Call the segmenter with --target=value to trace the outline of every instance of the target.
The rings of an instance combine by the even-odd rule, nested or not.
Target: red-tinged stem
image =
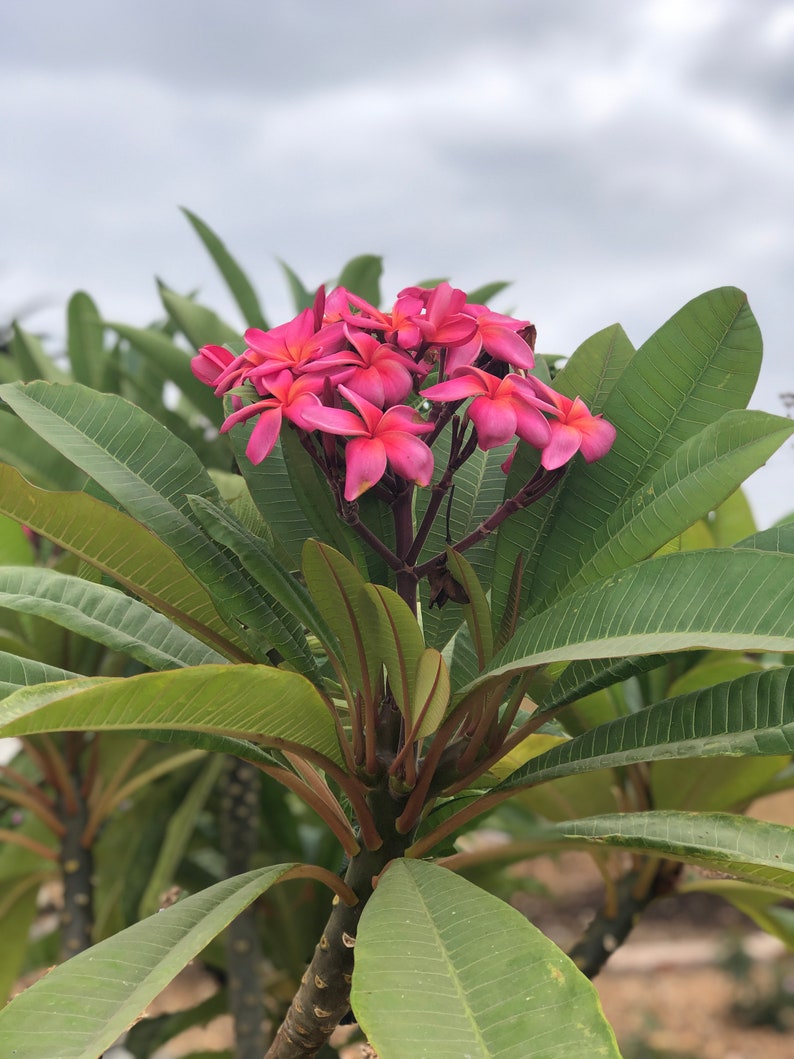
[[[77,796],[66,762],[52,739],[46,735],[41,735],[41,741],[43,754],[42,755],[47,762],[47,775],[49,780],[59,793],[63,801],[63,807],[67,813],[76,813],[78,805]]]
[[[490,811],[502,802],[513,796],[515,792],[511,790],[488,793],[468,804],[458,811],[441,822],[436,828],[424,835],[405,851],[405,856],[415,859],[423,857],[433,849],[440,841],[477,817]]]
[[[460,722],[460,718],[456,710],[442,725],[436,733],[426,756],[420,766],[417,782],[408,798],[404,810],[396,822],[396,830],[402,834],[408,833],[415,826],[423,811],[437,769],[443,755],[458,729]]]
[[[498,507],[496,511],[464,538],[453,545],[454,549],[461,553],[483,540],[493,532],[510,516],[534,503],[551,490],[564,474],[564,467],[551,471],[540,470],[521,490]],[[420,579],[428,574],[436,564],[444,559],[444,553],[441,552],[414,569],[415,576]]]
[[[8,829],[0,828],[0,843],[5,842],[23,847],[37,855],[48,860],[55,862],[59,859],[57,851],[54,850],[22,833]]]
[[[88,822],[86,826],[85,839],[90,844],[103,820],[107,818],[117,802],[116,795],[131,771],[146,751],[148,745],[140,740],[131,750],[125,759],[119,764],[113,777],[104,790],[100,790],[96,783],[93,788],[94,796],[91,801]]]
[[[459,781],[445,789],[444,793],[452,795],[468,787],[477,778],[489,770],[491,766],[503,758],[526,739],[537,731],[544,723],[550,719],[551,713],[544,713],[544,716],[534,716],[514,731],[499,747],[480,761]]]
[[[9,802],[28,809],[52,831],[57,837],[62,838],[65,832],[65,827],[54,812],[46,803],[40,793],[32,794],[26,792],[18,791],[13,788],[2,786],[0,790],[0,796]]]
[[[351,857],[357,854],[360,848],[348,821],[341,822],[335,812],[328,806],[327,802],[296,774],[278,766],[271,766],[258,761],[252,763],[263,773],[270,776],[297,795],[319,815],[339,841],[346,854]]]
[[[516,687],[508,703],[503,716],[499,722],[494,747],[501,747],[508,738],[514,721],[520,709],[525,696],[526,688],[534,671],[534,669],[524,673],[519,679]]]
[[[377,753],[377,707],[373,696],[369,696],[365,701],[365,766],[368,775],[372,776],[376,774],[378,766]]]
[[[272,742],[276,748],[286,752],[292,752],[308,761],[316,763],[319,767],[336,781],[347,797],[356,816],[360,828],[361,836],[368,848],[378,849],[383,840],[376,826],[366,800],[366,789],[356,776],[350,774],[343,768],[323,754],[306,746],[279,739]]]
[[[0,765],[0,775],[6,778],[17,786],[22,788],[40,800],[41,804],[45,805],[51,809],[55,810],[55,803],[53,799],[35,783],[12,767],[5,765]]]
[[[330,811],[334,812],[343,824],[348,824],[347,817],[325,781],[317,771],[297,754],[285,753],[285,757],[295,770],[316,793],[320,797],[324,799]]]

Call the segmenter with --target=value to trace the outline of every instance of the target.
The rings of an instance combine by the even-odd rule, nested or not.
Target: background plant
[[[437,1053],[462,1047],[452,1030],[462,1024],[478,1026],[480,1051],[534,1048],[548,1024],[506,991],[496,969],[513,960],[523,985],[537,956],[553,961],[591,1031],[616,1054],[585,981],[533,929],[475,886],[420,858],[434,849],[444,854],[458,830],[525,791],[610,768],[639,777],[628,789],[641,791],[639,763],[738,754],[784,758],[790,753],[791,693],[784,653],[791,650],[791,541],[787,526],[747,536],[736,546],[656,554],[720,504],[792,431],[785,419],[744,411],[761,359],[757,328],[742,293],[727,289],[695,299],[636,352],[618,327],[608,328],[580,347],[553,383],[570,400],[578,395],[618,428],[614,449],[598,463],[574,462],[549,494],[503,521],[463,557],[452,549],[443,575],[462,587],[469,602],[428,609],[436,584],[423,587],[422,629],[390,597],[391,568],[344,522],[304,450],[278,447],[256,468],[241,457],[247,439],[233,436],[245,484],[230,508],[194,453],[149,415],[116,398],[72,388],[6,385],[1,396],[38,438],[52,441],[91,478],[91,523],[75,518],[53,538],[170,621],[167,653],[144,621],[130,634],[133,606],[109,584],[58,582],[72,592],[96,591],[91,606],[58,611],[58,619],[72,626],[102,601],[110,606],[92,638],[142,656],[149,673],[48,683],[40,671],[29,681],[7,660],[9,684],[31,684],[5,700],[6,733],[120,729],[243,757],[306,798],[351,858],[346,881],[361,898],[350,914],[355,922],[371,881],[394,854],[407,853],[386,870],[354,932],[343,930],[331,963],[354,936],[353,1010],[383,1056],[414,1054],[404,1023],[431,1034],[419,969],[443,959],[452,938],[464,978],[483,945],[462,912],[485,918],[496,963],[465,1002],[432,997]],[[620,805],[616,811],[557,821],[513,855],[566,846],[627,849],[652,863],[686,860],[750,879],[770,901],[789,891],[788,830],[721,813]],[[69,1054],[97,1055],[171,974],[261,890],[292,870],[288,864],[237,877],[159,913],[156,930],[175,929],[144,967],[133,996],[114,995],[98,962],[104,951],[142,952],[138,938],[151,939],[153,924],[146,921],[94,951],[97,1014]],[[452,716],[487,716],[512,758],[471,741],[464,769],[435,772],[446,784],[419,794],[405,775],[403,792],[358,767],[344,754],[357,706],[379,695],[385,673],[390,687],[406,689],[392,717],[433,716],[421,736],[431,749]],[[504,487],[495,452],[475,450],[456,481],[448,518],[433,518],[426,554],[445,554],[446,537],[461,542],[537,472],[537,452],[519,446]],[[703,687],[676,688],[670,676],[691,666],[693,650],[772,652],[750,671],[713,674]],[[78,958],[5,1009],[0,1023],[24,1055],[38,997],[69,983]],[[640,686],[646,697],[605,715],[588,695],[608,689],[618,702]],[[431,662],[451,674],[450,700],[418,679]],[[366,299],[377,304],[375,258],[356,262]],[[499,1027],[488,1022],[487,989],[506,997]],[[390,822],[412,799],[410,843]],[[247,288],[205,231],[239,298]],[[52,580],[30,593],[54,611]],[[301,543],[311,537],[302,574],[312,594],[295,577]],[[272,1054],[311,1054],[282,1036]],[[75,500],[51,495],[42,500],[61,516]],[[544,1054],[562,1054],[581,1042],[558,1037]],[[328,1022],[311,1005],[309,1020],[321,1040]],[[43,499],[15,477],[13,496]],[[302,675],[277,667],[285,652]],[[51,1032],[61,1048],[67,1014]],[[235,341],[207,333],[195,345]],[[534,757],[538,736],[557,737]],[[428,938],[445,939],[434,952],[422,947]],[[412,525],[423,525],[420,495]],[[346,923],[343,902],[331,916]],[[350,891],[323,875],[349,901]],[[10,516],[31,526],[19,508]]]

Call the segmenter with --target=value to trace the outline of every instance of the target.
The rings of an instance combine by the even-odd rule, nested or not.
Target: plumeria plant
[[[103,576],[15,574],[0,602],[13,611],[26,595],[48,618],[134,658],[145,671],[123,676],[55,672],[0,654],[6,696],[0,704],[0,734],[26,738],[52,732],[125,733],[244,761],[308,805],[338,842],[340,872],[316,863],[267,863],[194,892],[65,962],[0,1011],[0,1035],[18,1059],[93,1059],[123,1033],[170,978],[271,887],[289,878],[314,878],[331,889],[328,918],[284,1019],[257,1053],[280,1058],[316,1055],[349,1011],[382,1059],[410,1057],[619,1055],[590,980],[607,955],[587,944],[567,956],[509,905],[469,880],[457,839],[485,816],[555,784],[592,776],[631,777],[646,802],[594,808],[568,819],[537,811],[498,861],[569,847],[622,853],[611,896],[631,914],[671,886],[681,862],[727,873],[770,906],[793,893],[792,831],[733,813],[658,807],[638,768],[696,758],[774,758],[767,782],[785,775],[794,743],[791,657],[794,647],[794,539],[790,524],[711,547],[687,549],[687,529],[712,515],[794,430],[787,419],[745,410],[760,366],[760,335],[743,293],[727,287],[695,298],[636,351],[617,324],[590,338],[552,379],[530,322],[490,310],[487,296],[435,282],[402,290],[389,310],[379,309],[377,258],[357,259],[333,286],[302,294],[296,318],[268,327],[248,284],[215,236],[192,218],[252,325],[241,338],[202,307],[178,303],[183,332],[193,341],[192,376],[224,411],[214,416],[241,472],[231,493],[229,475],[210,474],[189,444],[125,398],[62,382],[5,383],[0,396],[11,414],[89,476],[86,493],[42,490],[7,468],[14,495],[0,511],[78,556]],[[677,686],[674,675],[748,652],[753,660]],[[164,350],[170,338],[126,330],[131,340]]]

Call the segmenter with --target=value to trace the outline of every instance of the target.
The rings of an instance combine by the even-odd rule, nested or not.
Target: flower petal
[[[346,500],[353,501],[379,481],[385,472],[387,464],[385,447],[379,439],[357,437],[347,443],[345,450],[346,470],[344,495]]]

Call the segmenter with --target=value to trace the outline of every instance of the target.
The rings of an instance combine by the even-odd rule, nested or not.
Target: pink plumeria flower
[[[422,390],[421,395],[432,401],[453,401],[473,397],[466,414],[476,427],[478,447],[485,451],[505,444],[517,436],[540,450],[549,443],[551,436],[550,426],[540,409],[548,406],[537,396],[527,380],[520,376],[511,374],[502,379],[474,367],[464,367],[457,370],[453,378]]]
[[[344,376],[337,374],[337,380],[344,383],[348,388],[380,408],[398,404],[411,392],[415,366],[410,357],[393,346],[382,342],[371,334],[346,327],[345,332],[353,349],[325,356],[306,367],[309,373],[316,370],[328,373],[332,370],[346,370]]]
[[[285,418],[305,430],[314,430],[313,424],[306,418],[306,414],[321,404],[318,394],[323,390],[323,379],[319,376],[305,375],[295,379],[288,370],[284,370],[276,377],[268,381],[269,390],[263,400],[239,409],[231,414],[222,425],[221,432],[226,432],[235,425],[257,415],[258,419],[246,447],[246,455],[253,464],[261,463],[273,450]]]
[[[350,437],[345,448],[346,471],[344,495],[346,500],[353,501],[383,478],[388,463],[399,476],[422,486],[429,485],[433,471],[433,456],[431,450],[417,435],[432,431],[432,424],[426,423],[415,409],[404,405],[396,405],[384,411],[342,384],[337,391],[358,411],[359,415],[345,409],[321,406],[309,410],[305,418],[316,428],[327,433]]]
[[[534,377],[526,380],[541,398],[552,406],[554,418],[550,421],[551,439],[543,450],[541,463],[544,468],[551,470],[563,465],[579,450],[588,464],[603,457],[611,448],[616,436],[616,428],[599,415],[593,415],[579,396],[571,399],[557,392]]]
[[[483,349],[495,359],[505,362],[518,369],[531,370],[535,363],[532,349],[518,332],[531,327],[531,323],[492,311],[487,306],[466,304],[464,312],[474,318],[476,325],[476,331],[473,337],[461,345],[455,347],[447,353],[446,370],[450,375],[459,367],[473,364]]]
[[[475,335],[477,328],[475,320],[464,312],[466,304],[466,293],[453,287],[445,281],[431,290],[426,300],[425,315],[416,319],[426,345],[437,348],[461,345],[469,340]]]
[[[341,314],[346,322],[356,328],[368,331],[379,331],[387,341],[391,341],[404,350],[417,348],[421,341],[422,335],[415,319],[423,310],[423,303],[420,298],[410,295],[397,297],[391,312],[383,312],[358,296],[348,293],[348,302],[358,309],[359,313],[354,313],[349,310]]]
[[[191,359],[191,370],[195,377],[207,385],[215,386],[218,378],[236,358],[233,353],[224,347],[213,345],[206,345],[199,350],[197,355]]]

